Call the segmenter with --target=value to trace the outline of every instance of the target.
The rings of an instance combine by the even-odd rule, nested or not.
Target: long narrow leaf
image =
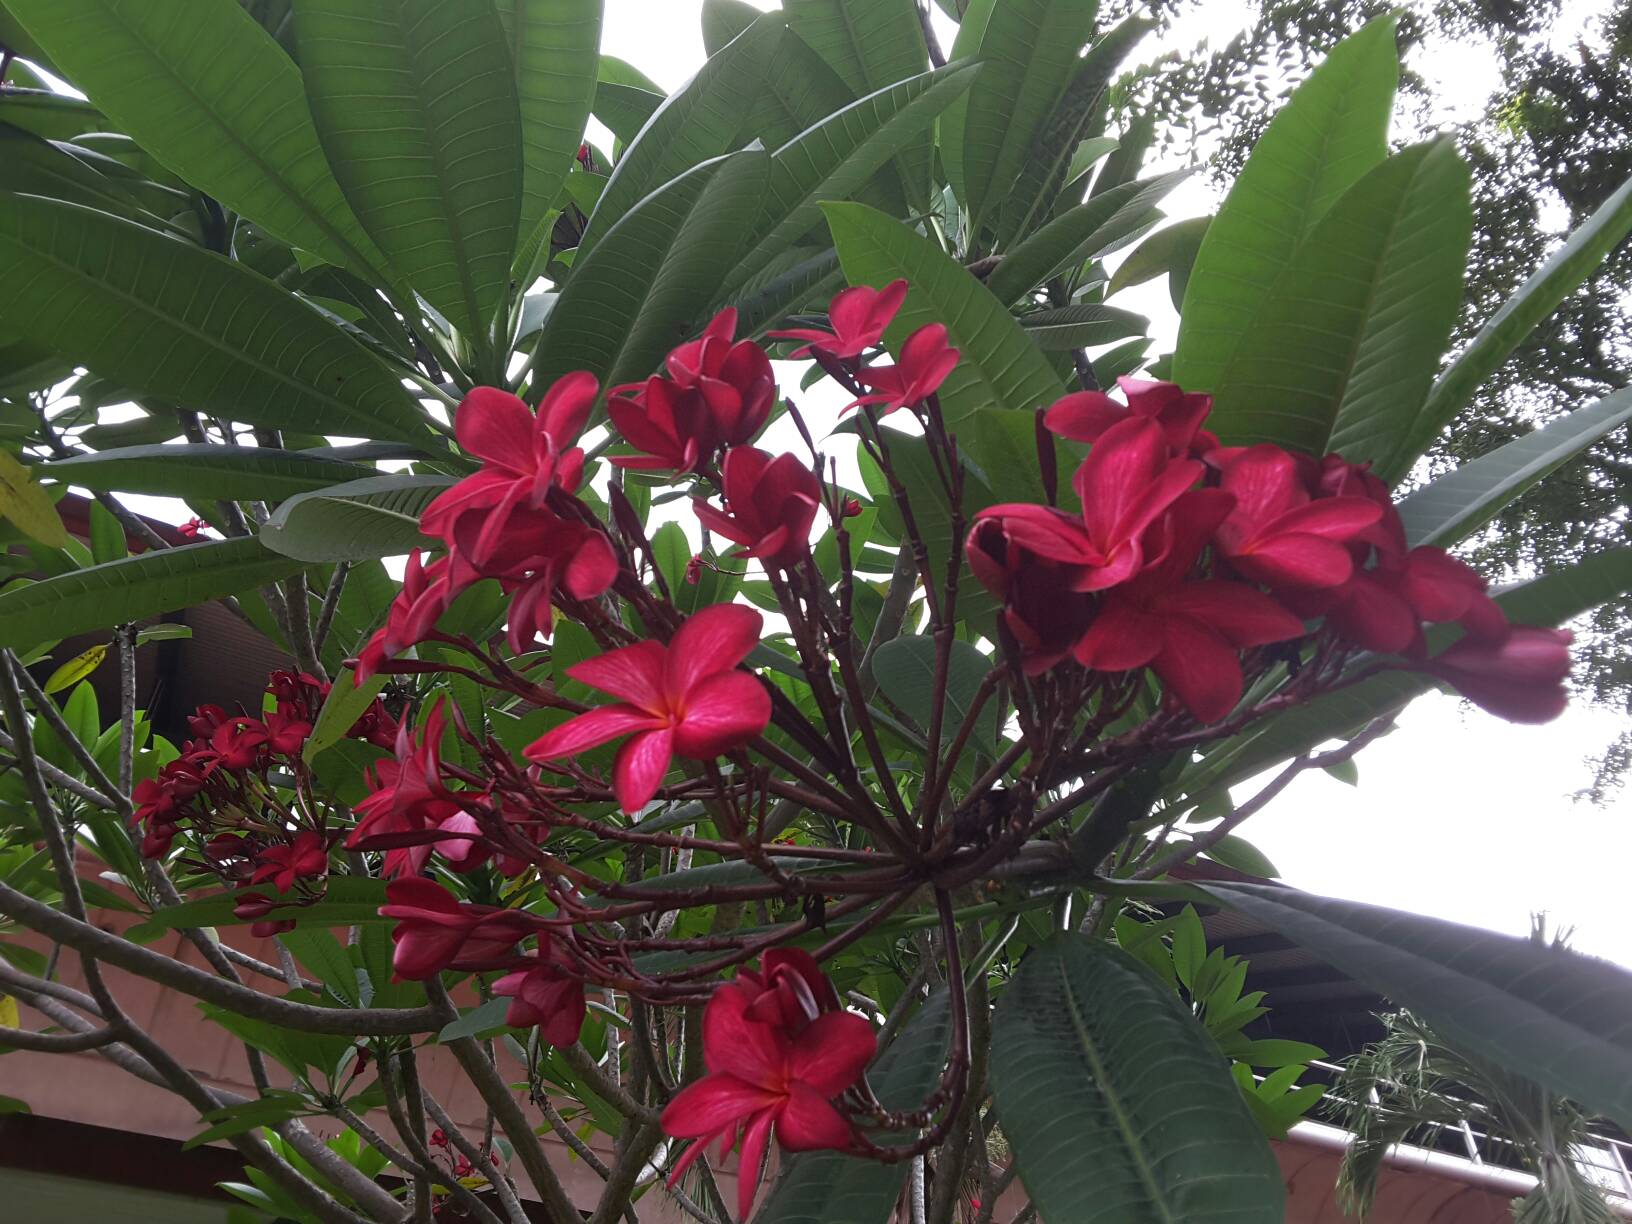
[[[234,420],[305,431],[401,440],[429,446],[431,436],[418,406],[399,381],[368,349],[307,305],[241,265],[100,212],[34,197],[0,194],[0,261],[8,270],[5,295],[0,295],[0,326],[82,363],[112,383]]]

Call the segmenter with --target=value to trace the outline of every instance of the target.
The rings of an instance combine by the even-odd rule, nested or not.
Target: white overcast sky
[[[1621,899],[1632,854],[1632,796],[1624,793],[1598,807],[1573,797],[1592,777],[1586,758],[1606,746],[1626,725],[1626,713],[1578,706],[1544,728],[1514,727],[1445,696],[1433,695],[1410,706],[1395,732],[1361,754],[1358,788],[1317,773],[1303,776],[1241,831],[1276,863],[1287,882],[1312,891],[1390,905],[1516,934],[1526,931],[1531,911],[1545,910],[1553,924],[1574,928],[1574,947],[1632,967],[1632,940]],[[699,0],[607,0],[603,49],[636,65],[667,89],[681,85],[703,60]],[[1440,88],[1439,120],[1459,120],[1476,113],[1499,82],[1495,58],[1486,47],[1444,48],[1412,66]],[[1207,39],[1216,46],[1236,32],[1239,7],[1216,0],[1169,39],[1168,46],[1188,51]],[[1162,348],[1171,348],[1176,320],[1161,281],[1120,294],[1116,302],[1151,316]],[[1163,204],[1170,217],[1202,215],[1217,207],[1217,192],[1198,174]],[[1565,50],[1580,33],[1592,0],[1566,0],[1563,19],[1555,25],[1554,44]],[[140,509],[177,522],[188,514],[178,501],[142,498]],[[781,366],[784,391],[797,391],[798,368]],[[831,398],[813,391],[813,408]]]
[[[1574,947],[1632,966],[1632,941],[1621,897],[1632,856],[1632,797],[1622,794],[1601,807],[1572,798],[1592,777],[1585,758],[1611,741],[1627,724],[1624,712],[1575,707],[1548,727],[1513,726],[1448,697],[1433,695],[1411,705],[1394,733],[1369,748],[1359,759],[1360,785],[1354,788],[1321,773],[1306,774],[1242,830],[1275,862],[1287,882],[1314,891],[1390,905],[1517,934],[1527,930],[1531,911],[1545,910],[1554,923],[1575,927]],[[667,89],[683,83],[703,60],[699,0],[607,0],[603,49],[636,65]],[[1486,47],[1452,47],[1410,65],[1438,87],[1440,121],[1461,120],[1477,113],[1499,82],[1498,63]],[[1167,46],[1189,50],[1206,38],[1218,45],[1238,28],[1240,7],[1217,0],[1168,39]],[[1118,297],[1117,301],[1156,319],[1159,338],[1170,348],[1174,321],[1163,282]],[[1209,213],[1217,206],[1216,192],[1199,174],[1163,205],[1171,217]],[[1591,3],[1568,0],[1553,40],[1563,50],[1577,38]]]

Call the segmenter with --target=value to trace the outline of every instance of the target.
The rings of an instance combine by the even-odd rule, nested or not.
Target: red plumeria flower
[[[855,358],[878,343],[908,295],[908,281],[898,278],[879,290],[864,286],[850,287],[839,292],[830,302],[828,316],[832,330],[808,329],[792,329],[768,333],[774,339],[802,340],[810,342],[789,355],[792,360],[807,357],[814,349],[836,359]]]
[[[202,739],[207,739],[214,734],[215,730],[227,721],[230,716],[221,706],[211,703],[206,703],[195,708],[194,712],[187,716],[187,723],[193,736]]]
[[[967,536],[966,551],[971,570],[988,591],[1004,602],[1000,620],[1019,648],[1022,669],[1026,675],[1041,675],[1066,658],[1086,628],[1095,607],[1095,596],[1074,589],[1077,570],[1033,553],[1010,537],[1003,517],[982,517]],[[1080,534],[1080,525],[1065,513],[1049,509],[1049,515],[1061,531]]]
[[[303,715],[280,708],[267,713],[264,721],[267,733],[266,745],[269,751],[275,754],[287,756],[298,756],[314,725]]]
[[[1163,429],[1172,455],[1198,457],[1218,447],[1217,437],[1200,427],[1212,408],[1212,396],[1199,393],[1186,393],[1175,383],[1121,377],[1117,383],[1127,399],[1126,405],[1099,391],[1086,391],[1065,395],[1047,410],[1043,423],[1056,435],[1093,444],[1107,429],[1128,419],[1151,419]]]
[[[393,931],[393,981],[425,981],[446,969],[477,971],[503,966],[510,958],[514,945],[536,929],[532,920],[521,911],[462,903],[438,883],[418,876],[390,881],[386,887],[388,903],[380,908],[379,913],[398,922]]]
[[[529,960],[526,966],[498,980],[493,986],[493,994],[513,999],[506,1013],[506,1024],[517,1028],[538,1027],[541,1038],[553,1046],[569,1046],[578,1040],[586,1013],[586,1005],[583,980],[572,972],[571,962],[560,951],[547,933],[540,933],[540,955]]]
[[[1155,423],[1141,418],[1124,421],[1106,430],[1077,471],[1073,484],[1083,507],[1080,521],[1043,505],[1003,504],[982,510],[977,519],[999,518],[1010,542],[1073,571],[1072,588],[1078,591],[1100,591],[1131,579],[1145,566],[1144,537],[1149,527],[1195,482],[1204,468],[1198,461],[1171,458],[1163,430]]]
[[[612,788],[624,812],[638,812],[658,792],[674,754],[704,761],[747,744],[766,729],[771,713],[770,697],[758,679],[735,669],[758,642],[762,625],[761,613],[740,604],[708,606],[687,619],[668,645],[646,640],[585,660],[567,669],[571,677],[623,700],[585,713],[546,733],[524,751],[527,759],[540,763],[575,755],[623,736],[629,736],[615,757]]]
[[[1568,630],[1518,625],[1499,641],[1482,640],[1471,635],[1463,638],[1426,663],[1423,669],[1452,685],[1463,696],[1488,712],[1513,722],[1535,724],[1547,722],[1561,714],[1567,705],[1565,686],[1571,663],[1569,647],[1574,637]]]
[[[933,323],[915,330],[903,344],[896,365],[889,367],[864,367],[856,373],[857,382],[874,390],[853,401],[846,409],[860,405],[880,405],[885,415],[899,408],[921,402],[937,391],[958,364],[960,351],[947,345],[947,329],[941,323]]]
[[[599,383],[592,375],[581,371],[564,376],[549,388],[536,414],[516,396],[493,387],[475,387],[461,402],[456,417],[456,435],[462,448],[484,460],[482,470],[462,480],[433,500],[421,515],[421,530],[452,544],[456,525],[475,519],[481,527],[458,547],[476,559],[496,547],[497,538],[507,530],[512,511],[519,506],[542,507],[551,486],[574,492],[582,477],[584,453],[574,445],[599,395]]]
[[[696,1140],[676,1164],[668,1180],[672,1186],[712,1142],[718,1141],[720,1160],[741,1139],[738,1191],[739,1216],[745,1221],[751,1213],[765,1154],[772,1134],[785,1151],[845,1150],[855,1143],[852,1126],[831,1102],[856,1084],[876,1051],[876,1036],[865,1019],[837,1009],[808,1017],[796,1032],[783,1023],[779,1005],[758,1008],[773,1014],[763,1021],[752,1014],[765,997],[764,975],[749,975],[749,980],[721,986],[709,1001],[703,1017],[704,1060],[709,1074],[682,1090],[663,1111],[660,1124],[669,1136]],[[777,980],[795,990],[787,973]]]
[[[705,527],[742,546],[734,555],[759,559],[768,568],[790,568],[807,554],[810,531],[821,504],[821,485],[815,474],[794,455],[787,453],[775,457],[752,447],[736,447],[727,452],[720,474],[726,510],[717,509],[699,498],[693,501],[694,510]]]
[[[211,746],[221,767],[235,772],[255,768],[262,760],[268,745],[269,733],[265,724],[258,720],[243,716],[236,716],[219,725],[211,737]]]
[[[446,725],[445,701],[439,697],[427,717],[422,737],[416,743],[412,728],[405,722],[399,727],[394,759],[381,761],[364,775],[372,791],[354,807],[359,820],[346,840],[348,850],[389,850],[384,868],[387,877],[418,874],[435,846],[452,862],[464,863],[480,836],[480,828],[465,810],[470,798],[450,791],[442,781],[440,749]]]
[[[1073,651],[1081,665],[1097,671],[1118,672],[1151,666],[1168,690],[1201,722],[1213,722],[1227,715],[1239,700],[1244,682],[1238,654],[1242,648],[1297,638],[1305,633],[1303,622],[1264,593],[1243,583],[1220,580],[1192,580],[1187,577],[1208,537],[1232,508],[1230,495],[1217,490],[1195,490],[1174,506],[1161,560],[1131,582],[1113,591]]]
[[[759,972],[743,968],[738,971],[734,985],[748,995],[746,1014],[749,1019],[781,1027],[792,1036],[798,1036],[821,1014],[842,1010],[837,991],[808,950],[791,948],[772,948],[762,956]]]
[[[1219,528],[1216,539],[1219,551],[1242,575],[1274,588],[1333,587],[1347,581],[1353,571],[1353,559],[1345,545],[1379,521],[1383,509],[1367,497],[1338,496],[1312,500],[1302,478],[1297,459],[1279,447],[1264,443],[1242,451],[1224,465],[1220,486],[1236,498],[1235,509]]]
[[[176,526],[177,534],[185,540],[193,541],[199,538],[202,532],[208,525],[204,520],[194,517]]]
[[[425,566],[421,550],[415,550],[409,554],[402,587],[388,609],[386,622],[370,639],[359,654],[355,671],[355,683],[361,685],[378,672],[385,662],[428,636],[456,593],[448,581],[449,560],[445,556]]]
[[[667,357],[665,367],[675,386],[700,393],[710,412],[723,446],[743,445],[751,441],[768,418],[776,396],[776,383],[768,356],[759,345],[749,340],[732,343],[738,314],[734,308],[726,308],[715,317],[698,339],[678,346]]]
[[[636,455],[609,456],[608,461],[617,467],[636,470],[672,471],[678,474],[692,472],[719,448],[721,441],[715,419],[700,391],[687,391],[666,378],[653,375],[635,395],[614,394],[608,401],[608,412],[613,425],[628,443],[643,453]]]
[[[249,883],[256,884],[270,880],[279,892],[289,892],[297,879],[324,875],[328,867],[328,847],[322,835],[312,830],[302,830],[291,844],[267,847],[256,858],[257,865]]]

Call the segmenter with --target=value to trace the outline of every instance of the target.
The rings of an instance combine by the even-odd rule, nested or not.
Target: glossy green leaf
[[[936,644],[932,636],[904,635],[880,645],[872,662],[872,674],[881,692],[927,734],[937,697],[936,681],[937,663]],[[945,685],[941,746],[944,753],[972,708],[976,695],[994,662],[969,642],[953,639]],[[971,749],[990,755],[997,743],[997,706],[989,699],[978,716],[969,741]]]
[[[516,82],[503,27],[491,0],[444,0],[380,5],[376,0],[295,0],[294,11],[302,74],[323,149],[351,205],[374,242],[412,286],[468,336],[480,338],[507,295],[511,261],[516,248],[522,186],[521,125]]]
[[[734,283],[744,282],[822,221],[821,202],[850,199],[899,150],[933,123],[937,114],[968,89],[981,69],[976,65],[953,65],[909,79],[856,101],[805,132],[773,154],[765,201],[755,233],[760,235],[735,272]]]
[[[174,496],[192,499],[277,499],[375,475],[372,468],[273,448],[208,444],[177,444],[119,448],[38,464],[34,469],[41,475],[86,489]]]
[[[1083,1224],[1122,1222],[1282,1224],[1286,1195],[1275,1159],[1210,1037],[1172,991],[1128,953],[1105,942],[1068,932],[1033,950],[1000,998],[993,1019],[990,1077],[1000,1124],[1014,1152],[1022,1182],[1043,1219]]]
[[[1021,322],[1028,337],[1044,351],[1065,351],[1102,345],[1118,339],[1144,335],[1151,324],[1147,317],[1119,308],[1089,303],[1035,312],[1022,317]]]
[[[904,1163],[889,1165],[832,1152],[816,1152],[787,1158],[780,1176],[754,1217],[756,1224],[882,1224],[891,1214],[908,1171]],[[944,990],[930,998],[868,1070],[868,1083],[885,1107],[903,1111],[918,1108],[934,1087],[945,1058],[950,1029],[950,1015]]]
[[[946,325],[950,344],[960,350],[962,358],[939,392],[945,421],[954,428],[983,408],[1032,409],[1046,406],[1061,394],[1061,383],[1047,361],[989,289],[927,239],[906,226],[862,204],[832,202],[823,205],[849,283],[880,287],[901,276],[911,285],[907,300],[885,337],[893,352],[915,328],[935,321]]]
[[[1189,765],[1174,783],[1173,791],[1199,797],[1220,786],[1230,786],[1330,740],[1355,734],[1374,719],[1393,713],[1436,686],[1433,678],[1413,671],[1387,671],[1256,723],[1250,730],[1211,745],[1200,760]],[[1500,591],[1495,598],[1513,623],[1558,625],[1632,590],[1632,545],[1600,551],[1565,569]],[[1445,628],[1428,634],[1431,648],[1444,643],[1451,634]]]
[[[785,315],[803,304],[810,303],[820,308],[843,283],[843,274],[837,253],[833,248],[812,252],[806,247],[787,252],[759,277],[751,279],[728,296],[726,303],[739,311],[738,336],[757,336],[783,321]]]
[[[698,165],[737,148],[744,120],[759,93],[764,65],[786,30],[775,15],[766,15],[705,64],[688,83],[669,96],[618,161],[581,240],[574,266],[576,271],[618,222],[651,194]]]
[[[5,121],[8,125],[41,138],[51,140],[70,140],[109,127],[108,118],[89,102],[61,94],[35,89],[7,90]]]
[[[138,200],[128,180],[109,177],[98,169],[97,162],[124,170],[119,165],[66,142],[50,142],[0,122],[0,163],[7,167],[5,187],[9,190],[82,204],[136,220],[155,229],[165,229],[179,236],[186,236],[185,229],[147,211]],[[184,196],[168,202],[177,209],[189,205]],[[146,184],[156,192],[163,190]]]
[[[294,246],[383,284],[385,260],[359,225],[325,159],[306,102],[299,68],[235,0],[191,0],[184,6],[141,0],[7,0],[7,7],[43,46],[72,83],[85,92],[113,123],[177,175]]]
[[[431,438],[419,407],[394,375],[365,347],[303,302],[233,261],[176,242],[141,226],[76,206],[26,196],[0,195],[0,261],[7,269],[7,292],[0,300],[0,325],[62,353],[116,384],[233,420],[310,432],[396,439],[427,445]]]
[[[1155,25],[1149,19],[1134,14],[1100,35],[1073,69],[1070,82],[1040,127],[1012,186],[999,182],[1001,206],[997,216],[997,245],[1003,249],[1029,234],[1055,211],[1065,189],[1105,155],[1114,151],[1120,142],[1107,136],[1086,137],[1102,123],[1112,77],[1132,49]]]
[[[385,881],[375,878],[337,876],[328,878],[323,897],[311,905],[279,904],[269,916],[277,920],[291,919],[302,925],[309,923],[321,927],[373,924],[390,924],[392,920],[379,916],[378,909],[387,902]],[[191,927],[241,925],[254,920],[237,918],[233,911],[240,898],[236,890],[210,894],[157,910],[144,923],[127,933],[138,942],[147,942],[165,931]],[[267,890],[272,900],[279,901],[282,895]]]
[[[362,684],[357,684],[355,670],[346,666],[331,686],[302,750],[302,759],[310,764],[322,751],[343,739],[384,689],[388,677],[382,674],[374,675]]]
[[[1212,219],[1208,216],[1183,219],[1150,234],[1119,264],[1106,289],[1106,296],[1110,297],[1125,288],[1136,285],[1166,274],[1173,278],[1178,291],[1174,296],[1182,304],[1182,287],[1187,281],[1198,250]]]
[[[915,0],[785,0],[787,27],[834,71],[854,97],[861,97],[925,72],[929,65]],[[898,155],[896,164],[908,206],[919,207],[929,196],[933,149],[927,132]]]
[[[539,336],[533,386],[544,386],[572,370],[587,369],[609,386],[642,378],[657,368],[666,352],[707,324],[705,312],[733,262],[762,198],[770,160],[763,150],[750,149],[694,167],[639,202],[576,267]]]
[[[637,87],[602,81],[596,87],[593,113],[618,139],[626,144],[634,139],[663,103],[665,95],[644,90]]]
[[[1632,389],[1616,391],[1590,406],[1574,410],[1546,426],[1518,438],[1443,475],[1408,496],[1398,505],[1409,544],[1449,546],[1471,534],[1526,490],[1632,419]]]
[[[1632,975],[1617,966],[1564,949],[1401,911],[1266,885],[1210,883],[1200,886],[1224,904],[1303,947],[1417,1015],[1449,1042],[1532,1080],[1625,1127],[1632,1124]]]
[[[1408,451],[1412,456],[1427,449],[1484,382],[1557,306],[1589,277],[1632,230],[1632,178],[1628,179],[1584,222],[1574,230],[1562,246],[1502,305],[1435,383],[1412,430]],[[1386,479],[1398,479],[1402,471],[1386,470],[1381,473]]]
[[[467,1010],[457,1019],[449,1022],[438,1034],[437,1041],[445,1044],[463,1037],[476,1037],[488,1035],[507,1027],[505,1018],[511,1004],[511,999],[507,997],[496,997]]]
[[[203,1120],[213,1123],[208,1128],[181,1144],[184,1151],[202,1145],[212,1143],[264,1127],[277,1125],[311,1111],[311,1106],[301,1094],[285,1090],[270,1090],[267,1094],[242,1103],[213,1110],[203,1116]]]
[[[1372,461],[1395,471],[1418,409],[1428,390],[1459,313],[1472,222],[1468,170],[1449,139],[1409,147],[1373,168],[1351,187],[1319,221],[1260,308],[1254,330],[1243,337],[1209,389],[1215,398],[1209,425],[1228,444],[1274,443],[1317,456],[1335,450],[1354,462]]]
[[[71,540],[50,493],[37,483],[37,470],[20,463],[10,451],[0,450],[0,519],[10,523],[30,539],[51,548],[68,548]]]
[[[1394,14],[1379,17],[1337,46],[1292,95],[1256,143],[1200,247],[1184,303],[1171,377],[1190,390],[1213,392],[1239,347],[1254,335],[1282,277],[1329,207],[1386,154],[1386,135],[1398,74]]]
[[[1137,236],[1142,228],[1158,217],[1154,205],[1189,175],[1189,171],[1177,171],[1117,187],[1065,211],[1002,257],[987,282],[993,294],[1006,303],[1013,303],[1046,280],[1102,255]]]
[[[971,232],[978,232],[980,226],[1014,188],[1043,131],[1074,80],[1081,65],[1080,53],[1095,31],[1097,3],[1080,0],[975,0],[960,26],[951,55],[980,60],[984,70],[966,97],[948,109],[941,126],[941,148],[949,179],[966,214]],[[1077,142],[1074,124],[1058,152],[1067,158]]]
[[[352,561],[402,555],[432,543],[419,533],[419,516],[434,498],[456,482],[449,476],[392,474],[364,478],[310,493],[299,494],[284,502],[260,529],[260,539],[269,549],[304,562]]]
[[[509,44],[520,110],[523,189],[519,231],[524,247],[544,220],[554,202],[563,178],[571,168],[596,91],[598,51],[602,24],[602,0],[494,0]]]
[[[254,538],[238,538],[153,551],[0,591],[0,640],[16,646],[55,640],[180,609],[263,585],[298,571],[301,563],[268,551]]]

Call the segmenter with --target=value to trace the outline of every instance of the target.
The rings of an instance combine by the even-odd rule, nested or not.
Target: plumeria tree
[[[0,1046],[97,1053],[184,1098],[248,1166],[241,1197],[271,1216],[323,1220],[526,1219],[529,1197],[553,1220],[681,1213],[703,1221],[1280,1220],[1285,1193],[1269,1145],[1319,1094],[1293,1085],[1312,1049],[1251,1039],[1261,1001],[1175,962],[1199,907],[1239,909],[1390,996],[1464,1049],[1625,1123],[1632,1122],[1631,982],[1600,963],[1440,922],[1190,868],[1263,861],[1236,831],[1303,771],[1348,762],[1421,692],[1448,687],[1498,718],[1542,723],[1565,708],[1571,619],[1632,586],[1632,552],[1612,547],[1559,574],[1481,576],[1451,550],[1498,509],[1632,414],[1622,392],[1419,487],[1411,470],[1480,383],[1632,227],[1625,192],[1564,245],[1467,348],[1446,360],[1470,234],[1466,170],[1449,141],[1389,150],[1386,135],[1398,65],[1391,19],[1359,29],[1285,104],[1201,240],[1154,211],[1181,173],[1146,178],[1104,124],[1117,73],[1144,24],[1100,28],[1088,3],[1000,0],[973,5],[945,53],[912,0],[795,0],[768,14],[730,0],[702,6],[708,63],[672,96],[598,49],[599,3],[3,0],[0,43],[88,96],[6,87],[0,129],[17,171],[0,196],[8,566],[0,603],[4,850],[0,989],[26,1006]],[[167,738],[140,704],[134,669],[162,614],[217,599],[289,652],[257,709],[202,704]],[[246,1046],[257,1096],[213,1090],[123,1007],[106,967],[192,997]],[[1105,299],[1156,275],[1170,279],[1183,319],[1174,351],[1152,359],[1147,321]],[[419,1071],[452,1058],[485,1106],[485,1125],[461,1129]],[[181,496],[198,515],[178,540],[131,512],[125,493]],[[84,678],[108,659],[121,678],[118,715],[102,726]],[[93,494],[84,542],[66,533],[56,500],[72,486]],[[140,936],[180,929],[209,968],[155,952]],[[243,926],[278,949],[274,965],[214,933]],[[565,1150],[597,1175],[588,1199],[565,1186]],[[128,936],[98,926],[92,910],[135,914]],[[591,113],[615,136],[610,150],[583,141]]]

